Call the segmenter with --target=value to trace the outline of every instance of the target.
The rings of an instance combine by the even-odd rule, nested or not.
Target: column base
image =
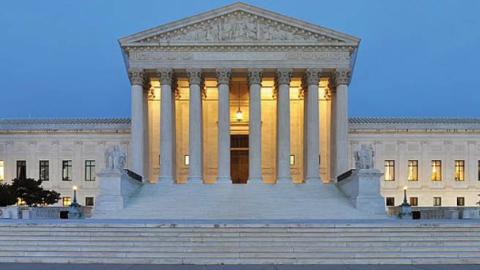
[[[217,183],[223,182],[230,183],[232,182],[231,177],[217,177],[216,180]]]
[[[188,182],[203,182],[203,177],[197,176],[189,176],[187,179]]]
[[[308,177],[304,179],[304,183],[318,182],[320,183],[322,182],[320,177]]]
[[[283,183],[288,182],[292,182],[292,177],[290,176],[286,176],[288,177],[278,177],[276,181],[277,183],[280,182],[285,182]]]
[[[158,182],[175,182],[174,178],[171,176],[159,176],[158,178]]]
[[[247,184],[254,183],[263,183],[263,178],[261,177],[251,177],[253,178],[248,178],[247,183]]]

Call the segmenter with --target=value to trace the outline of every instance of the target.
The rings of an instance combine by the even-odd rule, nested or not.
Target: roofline
[[[157,34],[168,29],[168,31],[174,30],[177,27],[183,26],[186,24],[192,24],[215,17],[220,16],[233,11],[240,10],[252,13],[262,13],[261,15],[275,20],[282,21],[288,20],[289,21],[284,23],[299,24],[307,30],[315,32],[326,32],[334,37],[350,40],[353,44],[358,46],[360,39],[351,35],[350,35],[317,25],[298,19],[285,15],[241,2],[237,2],[231,4],[194,15],[155,27],[130,35],[124,37],[119,39],[120,46],[128,46],[128,42],[135,40],[137,38]]]

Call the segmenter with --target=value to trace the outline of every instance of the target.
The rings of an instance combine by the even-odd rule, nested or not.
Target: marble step
[[[139,264],[336,264],[340,263],[347,264],[435,264],[479,264],[480,260],[478,256],[457,258],[437,258],[427,257],[403,258],[399,257],[395,258],[345,258],[341,259],[335,258],[277,258],[275,257],[269,258],[177,258],[105,258],[92,257],[72,258],[51,256],[38,257],[38,256],[0,257],[0,262],[35,263],[85,263]]]
[[[431,241],[435,240],[448,241],[480,241],[480,237],[462,236],[451,236],[445,235],[434,238],[426,236],[427,237],[418,237],[414,236],[404,237],[377,236],[371,235],[364,235],[366,236],[342,237],[331,236],[329,237],[276,237],[232,237],[218,237],[214,238],[206,236],[182,237],[173,236],[169,237],[146,237],[142,238],[135,236],[121,237],[121,241],[137,241],[142,240],[147,242],[164,241],[178,241],[182,239],[195,242],[201,242],[214,240],[227,242],[232,241],[236,242],[249,240],[254,241],[292,242],[307,242],[330,241],[334,242],[349,241],[390,241],[394,240],[407,241]],[[116,238],[109,237],[95,236],[84,237],[80,236],[27,236],[5,235],[0,235],[0,241],[31,240],[35,240],[39,241],[43,240],[70,241],[87,240],[94,241],[115,240]]]
[[[31,257],[35,256],[40,257],[53,257],[51,256],[78,258],[86,257],[109,258],[141,258],[145,259],[160,258],[254,258],[294,258],[298,259],[325,258],[335,258],[339,259],[352,258],[375,258],[379,259],[386,258],[408,258],[412,259],[417,258],[471,258],[476,257],[480,261],[480,251],[465,251],[461,252],[445,251],[417,251],[413,252],[407,251],[403,251],[400,253],[395,251],[389,252],[364,251],[360,254],[356,251],[344,251],[308,252],[226,252],[222,251],[216,252],[211,251],[203,252],[167,252],[163,253],[154,251],[146,252],[114,251],[81,251],[83,252],[71,251],[0,251],[0,257],[19,257],[24,256]]]
[[[110,240],[95,241],[91,240],[73,241],[68,241],[46,240],[41,241],[33,240],[15,240],[13,241],[6,241],[2,242],[2,247],[7,248],[10,246],[49,246],[54,245],[68,247],[74,247],[91,246],[89,247],[104,246],[106,247],[113,246],[117,248],[142,247],[181,247],[204,246],[227,246],[250,247],[263,247],[267,245],[270,247],[284,246],[288,243],[297,247],[387,247],[438,247],[440,246],[453,248],[458,247],[480,247],[480,242],[474,241],[459,241],[455,240],[449,241],[443,240],[421,241],[410,241],[406,242],[401,240],[391,241],[331,241],[309,242],[287,242],[273,241],[266,244],[265,241],[216,241],[214,240],[201,242],[187,241],[132,241]]]
[[[3,246],[0,250],[3,255],[8,254],[15,256],[15,252],[55,252],[59,253],[69,250],[85,253],[94,252],[100,253],[107,252],[120,252],[137,253],[140,255],[146,252],[151,253],[157,252],[162,254],[173,253],[256,253],[260,254],[267,253],[303,253],[348,252],[365,253],[365,247],[359,246],[298,246],[293,243],[292,245],[275,246],[271,246],[267,244],[263,246],[248,246],[226,245],[195,245],[185,246],[181,245],[173,246],[132,246],[128,247],[95,245],[86,246],[79,245],[77,246],[56,244],[58,245],[30,246]],[[372,246],[368,247],[368,252],[384,253],[395,252],[456,252],[480,252],[479,246],[455,246],[455,247],[439,245],[435,247],[429,246],[410,246],[406,247],[392,246]]]
[[[439,236],[460,237],[468,237],[466,236],[476,237],[480,235],[480,232],[438,232],[434,231],[426,232],[374,232],[376,233],[366,232],[330,232],[326,233],[322,232],[240,232],[231,231],[233,232],[174,232],[176,231],[166,232],[159,231],[157,232],[135,232],[131,231],[127,232],[119,231],[102,231],[98,232],[92,231],[88,232],[82,231],[54,231],[44,231],[40,232],[36,231],[9,231],[7,235],[13,235],[21,237],[34,236],[54,236],[61,237],[61,236],[110,237],[120,236],[125,237],[196,237],[258,237],[304,237],[313,238],[318,237],[322,238],[335,237],[362,237],[366,236],[370,237],[373,233],[376,238],[385,236],[392,237],[435,237]]]

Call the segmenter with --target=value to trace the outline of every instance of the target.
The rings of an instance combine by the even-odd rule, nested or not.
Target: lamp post
[[[79,219],[83,217],[81,209],[81,205],[77,203],[77,186],[74,186],[72,187],[73,191],[73,201],[70,205],[68,211],[68,218],[71,219]]]
[[[408,187],[406,185],[403,189],[404,197],[402,204],[400,206],[400,212],[399,217],[402,218],[406,216],[411,216],[412,214],[412,210],[410,205],[407,200],[407,191]]]

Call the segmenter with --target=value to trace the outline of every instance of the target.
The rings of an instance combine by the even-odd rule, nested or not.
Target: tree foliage
[[[7,184],[0,184],[0,207],[4,207],[6,206],[13,205],[17,202],[17,198],[14,192],[13,191],[12,186]]]
[[[11,188],[13,193],[15,197],[21,199],[29,206],[48,205],[55,204],[60,198],[60,194],[54,191],[50,190],[46,190],[41,187],[42,181],[29,178],[17,178],[12,181]]]

